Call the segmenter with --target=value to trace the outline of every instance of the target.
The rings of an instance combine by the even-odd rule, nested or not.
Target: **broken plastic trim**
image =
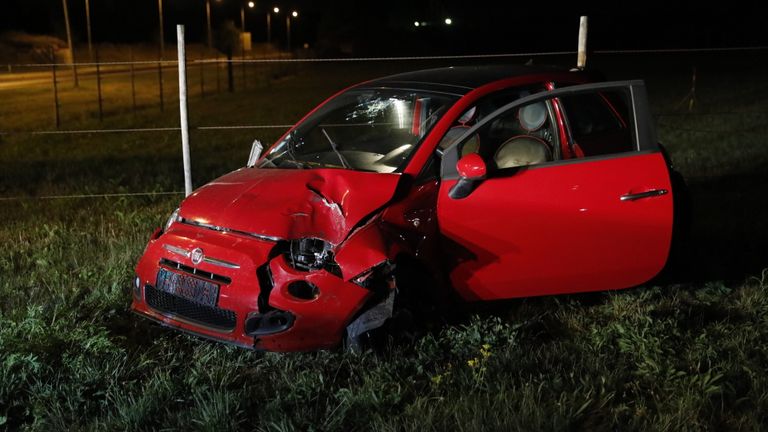
[[[394,302],[396,293],[396,289],[392,289],[384,299],[367,309],[349,324],[346,329],[346,339],[345,344],[348,349],[352,351],[359,352],[362,348],[362,341],[361,337],[366,333],[381,327],[385,324],[387,320],[393,316]]]
[[[265,313],[273,309],[269,304],[269,299],[271,292],[274,287],[274,283],[271,271],[269,267],[269,260],[268,262],[258,267],[256,271],[257,279],[259,283],[260,291],[257,300],[258,312]]]
[[[355,284],[372,291],[383,292],[390,289],[394,286],[394,276],[395,264],[389,260],[385,260],[354,277],[350,280]]]

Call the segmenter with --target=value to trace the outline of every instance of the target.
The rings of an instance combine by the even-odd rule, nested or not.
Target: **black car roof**
[[[557,73],[578,75],[583,72],[570,72],[566,69],[552,66],[506,65],[483,65],[479,66],[459,66],[428,69],[397,74],[377,79],[364,83],[360,87],[403,87],[463,95],[472,90],[492,82],[507,78],[530,76],[534,79],[537,75]]]

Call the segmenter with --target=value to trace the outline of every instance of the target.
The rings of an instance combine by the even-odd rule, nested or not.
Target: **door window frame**
[[[585,162],[659,151],[658,141],[650,113],[650,109],[644,82],[640,80],[629,80],[587,84],[570,86],[537,93],[518,99],[503,106],[490,114],[469,129],[450,146],[443,151],[440,174],[442,179],[447,180],[459,178],[456,167],[459,157],[459,147],[482,127],[501,116],[518,107],[536,102],[549,100],[565,96],[602,91],[619,90],[626,91],[628,96],[629,122],[628,126],[635,142],[635,151],[580,158],[563,159],[536,165],[531,165],[523,167],[515,167],[512,171],[517,171],[522,168],[531,169],[539,167],[549,167],[555,165]],[[566,130],[566,136],[572,141],[570,130]],[[569,129],[566,117],[566,128]]]

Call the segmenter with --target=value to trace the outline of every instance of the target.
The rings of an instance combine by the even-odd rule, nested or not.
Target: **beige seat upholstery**
[[[472,107],[462,114],[462,116],[457,120],[457,124],[448,130],[438,146],[439,149],[444,150],[449,147],[470,128],[470,123],[474,120],[477,113],[477,107]],[[479,149],[479,136],[475,133],[462,147],[461,156],[471,153],[477,153]]]
[[[522,135],[511,138],[503,143],[498,149],[494,156],[494,161],[498,169],[526,166],[543,163],[552,160],[552,154],[547,144],[542,139],[527,135]]]

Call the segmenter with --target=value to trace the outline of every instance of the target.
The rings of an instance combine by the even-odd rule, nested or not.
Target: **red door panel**
[[[621,196],[653,190],[671,190],[666,163],[660,151],[617,155],[609,158],[548,165],[524,169],[510,176],[487,179],[465,199],[453,200],[447,194],[457,180],[443,180],[438,203],[438,222],[453,264],[449,274],[454,288],[465,298],[483,300],[625,288],[646,282],[661,270],[666,260],[671,239],[672,219],[672,195],[668,194],[623,201]]]

